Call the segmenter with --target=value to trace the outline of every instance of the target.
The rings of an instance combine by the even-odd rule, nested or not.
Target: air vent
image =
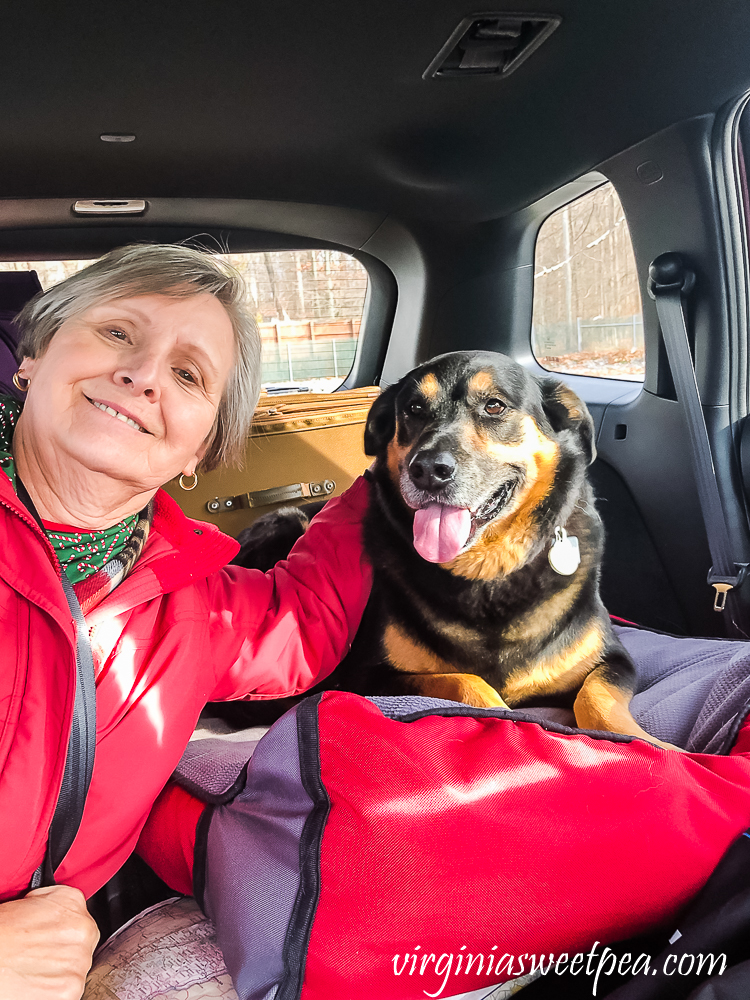
[[[556,15],[543,15],[503,13],[474,14],[464,18],[423,74],[424,79],[436,77],[507,76],[521,64],[561,23],[562,18]]]

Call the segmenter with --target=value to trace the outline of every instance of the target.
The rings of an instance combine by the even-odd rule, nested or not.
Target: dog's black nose
[[[426,490],[435,490],[444,486],[454,478],[456,470],[456,460],[449,452],[422,451],[416,454],[409,465],[409,473],[413,482],[418,488]]]

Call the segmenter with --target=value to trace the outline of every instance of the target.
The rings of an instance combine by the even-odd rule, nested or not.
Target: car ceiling
[[[750,86],[750,6],[738,0],[662,2],[655,0],[560,0],[545,4],[545,12],[563,16],[561,26],[508,78],[423,79],[421,75],[463,17],[477,10],[454,0],[378,0],[316,3],[230,0],[111,0],[107,3],[8,1],[0,7],[4,54],[0,64],[0,198],[196,197],[274,199],[352,207],[416,218],[479,221],[513,211],[674,121],[710,112]],[[135,142],[101,142],[101,133],[133,133]],[[540,12],[540,4],[511,2],[499,10]]]

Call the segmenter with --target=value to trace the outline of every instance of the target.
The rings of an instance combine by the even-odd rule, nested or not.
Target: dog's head
[[[581,485],[586,467],[595,457],[593,422],[584,403],[563,383],[553,378],[538,379],[506,356],[489,352],[458,352],[437,357],[415,369],[380,395],[369,412],[365,434],[365,452],[377,457],[376,473],[391,480],[406,507],[414,512],[414,546],[427,560],[446,564],[479,543],[513,528],[515,533],[541,530],[542,522],[554,532],[554,522]]]

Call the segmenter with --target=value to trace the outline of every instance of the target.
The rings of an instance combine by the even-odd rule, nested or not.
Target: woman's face
[[[23,417],[27,437],[36,448],[54,448],[56,462],[67,462],[128,482],[144,490],[154,489],[181,473],[192,473],[203,455],[221,397],[234,362],[235,342],[230,318],[221,303],[208,292],[184,298],[153,294],[104,301],[62,324],[43,355],[35,359],[25,359],[21,367],[30,384]]]

